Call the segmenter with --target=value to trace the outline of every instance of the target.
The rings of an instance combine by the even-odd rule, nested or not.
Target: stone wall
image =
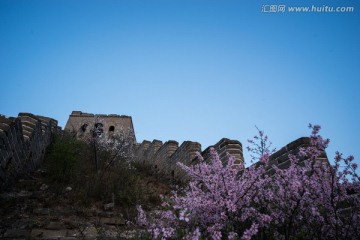
[[[135,147],[135,153],[134,155],[135,161],[141,164],[146,164],[146,158],[145,154],[147,150],[151,144],[151,142],[146,140],[144,140],[141,144],[137,144]]]
[[[199,151],[206,161],[210,161],[210,147],[201,152],[201,144],[197,142],[187,141],[183,142],[179,147],[178,141],[170,140],[163,144],[160,140],[146,141],[146,140],[137,146],[135,153],[135,161],[140,163],[151,169],[154,174],[169,179],[175,179],[179,181],[186,181],[185,173],[177,166],[178,161],[187,165],[195,164],[198,161],[196,153]],[[222,138],[219,142],[212,146],[218,151],[220,159],[224,162],[227,162],[228,158],[227,153],[232,154],[236,159],[237,163],[243,162],[243,157],[242,146],[239,141]]]
[[[210,146],[201,153],[205,161],[209,161],[211,156],[210,155],[210,148],[212,147],[218,152],[220,160],[225,164],[228,160],[228,154],[231,154],[234,158],[235,156],[236,162],[234,163],[238,164],[242,163],[244,161],[243,156],[243,152],[242,145],[239,141],[235,140],[231,140],[226,138],[222,138],[219,142],[212,146]]]
[[[163,144],[162,141],[158,140],[153,140],[147,149],[144,154],[144,160],[145,165],[152,166],[154,166],[154,161],[155,161],[154,157],[159,149],[160,149]]]
[[[186,165],[190,165],[197,157],[196,153],[201,151],[201,147],[200,143],[196,142],[188,141],[184,141],[176,151],[171,157],[169,162],[170,168],[169,166],[170,174],[171,178],[173,178],[180,181],[186,181],[185,172],[179,167],[177,165],[178,162],[182,163]]]
[[[0,115],[0,159],[1,163],[0,172],[0,186],[3,186],[15,179],[19,175],[34,170],[41,162],[44,156],[46,147],[50,144],[52,133],[62,131],[57,125],[57,121],[47,117],[39,116],[28,113],[20,113],[16,118]],[[171,140],[164,143],[159,140],[153,140],[152,142],[145,140],[140,144],[136,144],[134,154],[135,161],[151,169],[154,174],[170,179],[175,179],[179,181],[186,180],[184,173],[176,164],[179,162],[189,165],[199,162],[195,153],[200,152],[206,162],[210,160],[210,147],[214,147],[217,151],[222,162],[226,163],[228,160],[228,153],[234,156],[238,165],[244,161],[242,145],[239,141],[223,138],[218,142],[202,151],[200,143],[189,141],[185,141],[179,146],[178,142]],[[95,115],[73,110],[66,125],[65,130],[75,133],[78,137],[88,133],[89,129],[82,130],[83,124],[95,124],[94,121],[101,119],[106,134],[110,134],[125,128],[134,129],[131,117],[112,114],[108,115],[100,114]],[[309,145],[310,138],[299,138],[274,153],[270,158],[270,165],[275,165],[281,168],[287,168],[290,164],[288,157],[289,154],[298,154],[299,148]],[[325,151],[319,159],[327,161]],[[274,170],[270,166],[267,170],[270,172]]]
[[[236,160],[235,163],[239,164],[244,162],[242,145],[239,141],[223,138],[218,142],[202,151],[201,150],[201,146],[198,142],[185,141],[179,146],[178,142],[174,141],[168,141],[163,144],[160,140],[155,140],[152,142],[146,140],[139,144],[135,153],[135,160],[149,168],[156,175],[170,179],[175,179],[179,181],[186,181],[185,173],[177,166],[177,161],[188,165],[190,165],[198,163],[197,152],[201,153],[205,161],[210,161],[210,148],[213,147],[218,152],[220,160],[225,164],[228,160],[228,154],[234,156]],[[301,147],[309,146],[311,140],[307,137],[302,137],[288,144],[270,156],[269,163],[267,170],[271,175],[274,171],[271,166],[276,166],[282,169],[290,167],[289,154],[297,155]],[[317,160],[328,161],[325,151]]]
[[[290,164],[289,156],[290,154],[294,155],[298,155],[299,151],[301,147],[306,147],[310,145],[310,138],[308,137],[302,137],[290,143],[283,147],[282,148],[271,155],[269,161],[269,166],[267,170],[268,172],[273,173],[274,173],[274,171],[271,166],[275,165],[281,169],[285,169],[289,167],[291,163]],[[317,160],[324,161],[328,162],[328,160],[325,150],[317,159]],[[301,160],[305,160],[305,157],[304,159]]]
[[[99,124],[99,123],[103,125],[102,128],[105,135],[108,136],[112,134],[131,134],[128,139],[134,139],[135,144],[136,141],[132,119],[130,116],[121,115],[113,114],[98,114],[84,113],[80,111],[73,111],[69,117],[64,130],[68,132],[74,132],[78,138],[84,138],[90,134],[92,129],[94,129],[94,125]]]
[[[177,150],[179,146],[178,142],[170,140],[170,141],[165,142],[161,147],[156,153],[154,157],[154,164],[153,162],[155,172],[156,174],[160,174],[164,175],[171,173],[171,158],[173,155]]]
[[[1,165],[0,170],[0,188],[2,188],[13,181],[19,176],[28,172],[35,170],[41,163],[45,154],[46,147],[51,143],[51,135],[52,133],[61,131],[57,121],[53,119],[28,113],[20,113],[17,118],[0,115],[0,161]]]

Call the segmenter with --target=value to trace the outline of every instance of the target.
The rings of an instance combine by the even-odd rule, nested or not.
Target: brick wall
[[[196,153],[198,152],[202,154],[207,162],[210,160],[209,147],[203,151],[201,151],[201,144],[197,142],[187,141],[183,142],[179,147],[179,142],[172,140],[168,141],[163,144],[160,140],[154,140],[151,142],[145,140],[137,146],[135,153],[135,160],[151,169],[154,174],[170,179],[175,179],[181,181],[186,181],[185,173],[177,166],[178,161],[187,165],[194,164],[197,162],[197,158]],[[236,159],[236,162],[239,163],[243,161],[242,145],[239,141],[222,138],[219,142],[212,146],[218,151],[220,158],[223,162],[227,162],[228,158],[228,153],[233,155]]]
[[[231,140],[226,138],[224,138],[215,144],[215,145],[207,147],[201,154],[206,162],[210,160],[210,148],[212,147],[218,152],[220,160],[225,164],[228,160],[228,154],[230,154],[234,157],[236,158],[236,163],[239,164],[244,161],[243,156],[243,152],[242,145],[239,141],[235,140]]]
[[[146,140],[144,140],[141,144],[137,144],[135,148],[135,161],[140,162],[138,163],[145,164],[146,162],[146,158],[145,154],[147,150],[151,144],[151,142]]]
[[[41,162],[44,156],[46,147],[50,144],[52,133],[62,131],[57,125],[57,121],[47,117],[39,116],[28,113],[20,113],[17,118],[0,115],[0,186],[4,186],[9,183],[21,174],[34,170]],[[148,167],[156,174],[166,178],[184,181],[184,173],[177,165],[178,161],[187,165],[195,164],[197,161],[196,153],[199,151],[206,161],[210,161],[210,147],[214,147],[217,151],[221,160],[225,163],[228,161],[228,154],[233,155],[236,159],[236,163],[244,162],[242,145],[239,141],[223,138],[218,142],[202,151],[200,143],[189,141],[185,141],[179,146],[178,142],[171,140],[164,143],[159,140],[153,140],[152,142],[145,140],[140,144],[136,144],[135,149],[135,161]],[[98,115],[83,113],[79,111],[74,111],[70,116],[65,129],[69,131],[77,132],[86,121],[92,121],[96,115],[105,120],[105,130],[110,126],[115,126],[115,130],[121,127],[130,127],[133,131],[132,117],[116,115]],[[296,140],[288,144],[275,153],[270,158],[270,163],[281,168],[287,168],[290,163],[288,159],[288,154],[297,154],[300,147],[308,146],[310,139],[304,137]],[[320,159],[327,161],[326,153],[324,152]],[[269,166],[268,171],[274,171]]]
[[[62,129],[57,126],[58,122],[53,119],[28,113],[20,113],[17,118],[0,115],[0,161],[1,165],[0,170],[0,189],[9,184],[22,174],[35,170],[41,163],[45,154],[46,147],[51,143],[51,134],[55,132],[60,132]]]
[[[289,167],[290,166],[289,155],[290,154],[294,155],[298,155],[300,148],[303,147],[309,146],[310,142],[310,138],[308,137],[302,137],[288,144],[280,149],[270,156],[269,162],[269,166],[267,170],[268,172],[273,173],[274,173],[274,171],[271,166],[274,165],[280,168],[281,169],[285,169]],[[326,152],[322,152],[322,153],[317,159],[317,160],[329,162],[327,157]]]
[[[69,117],[64,130],[68,132],[76,133],[76,135],[80,140],[88,136],[94,128],[94,124],[100,123],[104,126],[102,128],[105,135],[109,136],[111,134],[132,134],[128,137],[135,140],[133,141],[136,142],[136,139],[132,119],[130,116],[121,115],[113,114],[98,114],[84,113],[80,111],[73,111]]]
[[[154,168],[155,167],[154,162],[155,161],[154,157],[159,149],[160,149],[163,144],[162,141],[158,140],[153,140],[147,149],[144,154],[144,160],[145,160],[144,164],[152,168]]]
[[[179,146],[178,142],[171,140],[166,142],[165,142],[156,153],[154,157],[154,164],[153,162],[155,172],[156,174],[169,175],[170,172],[171,174],[171,158],[177,150]]]
[[[167,174],[170,174],[171,178],[174,178],[178,180],[182,181],[186,180],[184,171],[179,167],[177,165],[178,161],[186,165],[190,165],[195,157],[196,159],[196,154],[197,152],[201,152],[201,147],[200,143],[196,142],[188,141],[184,141],[180,146],[174,153],[170,158],[169,163],[170,167],[169,168],[170,172]]]

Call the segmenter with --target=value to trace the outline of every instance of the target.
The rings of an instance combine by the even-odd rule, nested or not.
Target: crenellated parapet
[[[172,140],[164,143],[158,140],[154,140],[153,142],[145,141],[139,145],[135,154],[136,160],[150,168],[153,173],[159,176],[180,181],[187,181],[184,171],[176,164],[180,162],[186,165],[192,165],[198,163],[199,160],[196,154],[198,151],[203,157],[205,162],[211,161],[210,148],[214,148],[217,152],[221,161],[225,164],[229,159],[229,154],[235,158],[235,163],[240,164],[244,162],[242,145],[240,141],[223,138],[218,142],[202,151],[200,143],[189,141],[185,141],[179,146],[178,142]],[[289,154],[297,155],[301,147],[309,146],[310,142],[310,139],[306,137],[302,137],[288,144],[270,156],[269,163],[267,170],[270,174],[273,170],[271,166],[276,166],[282,169],[290,167]],[[317,160],[328,161],[325,151]]]
[[[189,141],[185,141],[179,146],[178,141],[170,140],[164,143],[158,140],[149,141],[145,140],[141,143],[134,144],[134,161],[147,167],[157,175],[161,175],[167,178],[181,178],[182,173],[177,165],[178,161],[187,165],[194,164],[196,161],[196,153],[201,151],[201,147],[200,143]],[[91,130],[98,124],[100,123],[105,135],[108,135],[115,131],[120,131],[123,129],[131,129],[134,133],[134,129],[131,116],[112,114],[98,114],[86,113],[79,111],[73,111],[70,116],[65,127],[65,131],[73,132],[78,139],[83,139],[91,133]],[[243,161],[242,146],[239,141],[224,138],[214,145],[214,146],[219,153],[222,161],[226,162],[228,157],[227,152],[233,155],[239,163]],[[206,154],[210,148],[204,151]],[[134,134],[133,139],[136,139]]]
[[[191,141],[185,141],[179,146],[178,141],[170,140],[164,143],[158,140],[153,140],[152,142],[144,140],[142,143],[137,146],[135,153],[135,161],[148,167],[155,175],[170,179],[174,179],[180,181],[186,181],[185,174],[177,164],[179,162],[188,165],[196,164],[198,162],[197,153],[201,153],[206,161],[210,161],[210,147],[214,147],[218,151],[221,161],[226,162],[228,161],[228,153],[235,157],[237,163],[243,162],[242,144],[238,141],[224,138],[215,144],[202,151],[200,143]]]
[[[226,138],[222,138],[221,140],[214,145],[207,148],[201,153],[205,161],[209,161],[211,156],[210,155],[210,148],[213,147],[217,152],[221,161],[225,164],[227,162],[229,158],[229,154],[233,156],[236,160],[235,164],[236,163],[239,164],[243,162],[244,161],[243,156],[243,152],[242,145],[239,141],[235,140],[231,140]]]
[[[145,164],[146,158],[145,154],[147,150],[151,144],[151,142],[146,140],[144,140],[141,144],[137,144],[134,153],[134,159],[135,161],[140,163],[141,164]]]
[[[177,150],[179,146],[178,142],[176,141],[171,140],[166,142],[165,142],[156,153],[154,157],[154,171],[158,174],[169,174],[171,171],[171,162],[170,160],[171,158]]]
[[[154,157],[159,149],[160,149],[163,144],[162,141],[158,140],[154,139],[156,140],[153,140],[147,149],[144,154],[145,158],[145,162],[144,164],[149,166],[150,167],[154,167],[154,163],[155,161]]]
[[[51,133],[60,132],[61,128],[57,126],[57,121],[53,119],[28,113],[20,113],[17,118],[0,115],[0,161],[1,165],[0,170],[0,188],[1,188],[14,180],[20,175],[35,170],[43,160],[46,148],[51,143]]]
[[[289,155],[294,155],[298,157],[299,157],[299,154],[300,148],[307,147],[310,145],[310,141],[311,141],[309,137],[302,137],[290,143],[283,147],[279,150],[272,154],[269,159],[269,166],[267,170],[268,172],[273,173],[274,173],[272,166],[276,166],[281,169],[285,169],[289,167],[291,163],[289,159]],[[319,157],[318,156],[317,160],[328,162],[328,159],[325,151],[323,151]],[[299,160],[301,160],[302,161],[306,159],[305,158]]]
[[[0,114],[0,188],[11,182],[22,174],[36,169],[42,161],[45,153],[46,147],[50,144],[52,133],[58,132],[62,131],[57,121],[51,118],[36,115],[28,113],[21,113],[16,117],[7,117]],[[186,181],[185,172],[176,164],[181,163],[187,165],[191,165],[195,164],[199,161],[196,154],[200,153],[207,162],[211,161],[210,150],[211,146],[218,152],[220,160],[225,164],[229,158],[229,154],[233,156],[237,164],[244,163],[242,144],[238,141],[224,138],[218,142],[202,151],[200,143],[191,141],[185,141],[180,146],[177,141],[171,140],[164,142],[157,140],[149,141],[145,140],[134,145],[134,161],[148,168],[157,176],[161,176],[168,179],[173,179],[179,181]],[[107,115],[103,114],[94,114],[84,113],[80,111],[73,111],[66,125],[66,131],[75,133],[78,138],[90,133],[91,126],[100,122],[106,134],[113,134],[124,129],[129,129],[135,142],[136,141],[131,117],[122,115],[111,114]],[[270,163],[267,171],[271,173],[274,165],[282,169],[290,167],[289,154],[297,155],[301,147],[309,146],[311,139],[303,137],[296,140],[288,144],[270,156]],[[318,159],[328,161],[325,151]]]
[[[197,158],[197,153],[202,151],[201,150],[201,144],[197,142],[188,141],[184,141],[176,151],[171,157],[170,160],[170,173],[172,178],[182,181],[184,180],[184,171],[179,167],[177,165],[178,162],[188,165],[192,164],[193,160],[193,159]]]

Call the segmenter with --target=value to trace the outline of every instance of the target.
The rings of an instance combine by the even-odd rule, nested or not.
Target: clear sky
[[[360,134],[360,0],[234,0],[116,0],[112,1],[68,0],[0,0],[0,113],[10,116],[17,116],[19,112],[28,112],[55,118],[63,128],[70,113],[74,110],[93,113],[114,113],[132,116],[138,142],[155,139],[183,141],[188,140],[201,142],[203,149],[224,137],[240,140],[244,146],[245,158],[249,160],[245,151],[246,141],[256,133],[255,125],[264,130],[278,149],[296,139],[309,134],[308,123],[320,124],[323,129],[322,134],[332,139],[327,154],[332,159],[336,150],[354,155],[358,163],[360,158],[359,138]],[[354,12],[292,12],[287,8],[292,6],[311,7],[354,7]],[[280,9],[279,4],[286,5],[285,12],[268,12],[272,4]]]

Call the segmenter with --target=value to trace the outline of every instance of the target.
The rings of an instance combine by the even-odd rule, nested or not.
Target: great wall
[[[36,115],[28,113],[19,113],[18,117],[7,117],[0,114],[0,189],[16,180],[19,176],[33,171],[41,164],[47,147],[51,143],[52,135],[64,131],[75,132],[78,137],[88,133],[91,124],[97,124],[94,119],[101,119],[101,123],[105,134],[110,134],[125,128],[130,128],[135,133],[131,116],[127,116],[112,114],[111,115],[82,113],[81,111],[73,111],[70,116],[64,130],[59,127],[57,121],[51,118]],[[181,181],[184,177],[184,174],[175,163],[180,162],[188,165],[196,162],[196,153],[200,152],[206,161],[209,157],[209,150],[211,146],[217,150],[222,161],[227,161],[228,153],[234,156],[237,162],[244,161],[242,144],[238,141],[224,138],[218,142],[202,151],[200,142],[186,141],[179,145],[177,141],[171,140],[164,142],[157,140],[150,141],[146,140],[135,144],[134,155],[134,159],[140,163],[145,165],[152,169],[155,174],[160,174],[167,178]],[[290,164],[287,157],[289,153],[295,153],[300,147],[309,144],[309,138],[302,137],[288,144],[273,154],[270,158],[271,163],[285,169]],[[321,157],[326,159],[326,153]],[[136,139],[134,133],[133,139]]]
[[[0,170],[0,189],[4,186],[10,184],[20,176],[35,170],[41,163],[44,157],[46,149],[51,142],[52,134],[57,133],[61,131],[57,121],[51,118],[35,115],[28,113],[19,113],[18,117],[7,117],[3,115],[0,115],[0,158],[1,165]]]

